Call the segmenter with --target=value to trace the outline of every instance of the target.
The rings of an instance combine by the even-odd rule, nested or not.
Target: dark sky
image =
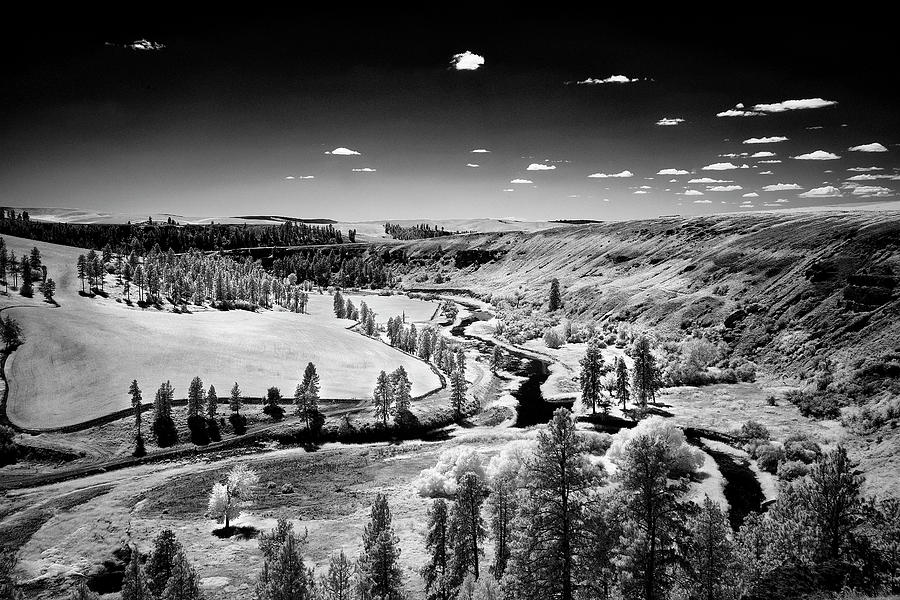
[[[632,13],[553,10],[553,6],[490,12],[473,5],[447,5],[431,12],[387,14],[382,7],[339,5],[330,13],[260,7],[259,13],[223,15],[214,7],[196,16],[149,5],[138,12],[59,13],[47,10],[6,23],[2,43],[5,71],[0,118],[0,203],[23,207],[60,206],[124,212],[170,212],[191,216],[274,214],[354,220],[416,218],[516,217],[526,219],[625,218],[893,199],[899,188],[900,96],[896,90],[897,39],[889,17],[856,2],[851,9],[790,15],[775,7],[708,8],[695,5],[658,9],[646,4]],[[476,71],[450,67],[452,55],[469,51],[485,59]],[[754,116],[716,116],[740,104]],[[140,39],[166,47],[141,51],[128,46]],[[629,83],[574,83],[625,75]],[[343,147],[361,153],[347,156],[325,153]],[[736,169],[703,169],[717,163],[731,163]],[[751,145],[749,138],[789,138]],[[657,125],[662,118],[684,119],[676,125]]]

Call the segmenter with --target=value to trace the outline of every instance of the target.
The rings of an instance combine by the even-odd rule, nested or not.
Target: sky
[[[471,4],[446,5],[432,11],[388,14],[372,3],[362,10],[345,4],[328,13],[262,7],[257,14],[222,14],[218,8],[193,16],[158,5],[149,9],[34,13],[9,24],[0,43],[5,68],[0,115],[0,203],[7,206],[80,208],[112,212],[165,212],[191,216],[285,215],[346,221],[416,218],[625,219],[900,199],[900,94],[895,87],[896,43],[890,19],[861,3],[834,13],[821,8],[793,16],[765,7],[724,8],[723,4],[627,12],[555,10],[551,5],[494,12]]]

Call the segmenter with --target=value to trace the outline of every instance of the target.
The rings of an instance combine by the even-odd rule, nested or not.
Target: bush
[[[464,473],[473,472],[481,481],[485,481],[485,470],[480,455],[471,448],[456,447],[448,449],[441,454],[436,465],[432,468],[424,469],[414,483],[420,496],[427,497],[450,497],[456,494],[458,480]]]
[[[799,409],[800,413],[805,417],[819,420],[824,419],[836,419],[840,417],[840,411],[841,407],[844,403],[844,399],[839,394],[832,392],[791,390],[785,394],[785,398]]]
[[[209,434],[207,430],[207,419],[199,415],[194,415],[187,418],[188,427],[190,431],[192,444],[200,445],[206,445],[210,442]]]
[[[215,442],[221,441],[221,434],[218,422],[214,419],[207,419],[207,428],[208,436],[210,441]]]
[[[821,456],[822,452],[819,444],[802,434],[795,434],[788,437],[784,444],[785,460],[790,461],[799,461],[808,464],[813,462]]]
[[[585,431],[581,434],[585,444],[585,451],[589,454],[601,456],[605,454],[612,444],[613,439],[611,434],[604,432]]]
[[[231,425],[235,435],[242,435],[246,433],[247,427],[247,420],[245,416],[239,413],[232,412],[228,419]]]
[[[756,451],[757,464],[761,470],[774,474],[777,472],[780,463],[783,461],[785,453],[782,447],[769,443],[757,446]]]
[[[735,372],[738,380],[742,382],[751,382],[755,381],[757,368],[756,364],[750,361],[745,361],[736,368]]]
[[[277,421],[281,420],[284,415],[284,409],[280,406],[276,404],[266,404],[262,412],[269,416],[272,420]]]
[[[159,447],[166,447],[174,445],[178,442],[178,431],[171,417],[168,416],[155,419],[152,426],[152,430]]]
[[[544,343],[548,348],[557,349],[563,345],[564,341],[563,335],[555,328],[550,328],[545,331],[543,338]]]
[[[0,466],[2,466],[15,463],[17,459],[17,447],[14,442],[14,437],[15,431],[8,427],[0,425]]]
[[[777,476],[784,481],[792,481],[807,474],[809,470],[807,465],[800,461],[784,461],[779,467],[777,471]]]
[[[284,483],[281,489],[281,493],[284,494],[294,493],[296,491],[295,490],[294,486],[290,483]]]
[[[752,420],[746,422],[743,424],[739,433],[739,437],[743,440],[747,441],[756,440],[770,440],[770,435],[767,429],[761,424]]]

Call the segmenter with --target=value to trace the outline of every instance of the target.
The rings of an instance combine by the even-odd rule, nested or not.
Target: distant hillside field
[[[236,380],[246,396],[263,396],[269,386],[280,386],[283,396],[291,396],[308,361],[316,363],[320,375],[322,398],[369,398],[379,371],[405,366],[413,382],[412,394],[422,394],[441,385],[437,377],[427,365],[381,343],[345,329],[352,322],[335,318],[329,312],[331,296],[312,298],[310,316],[284,312],[262,312],[202,310],[191,315],[151,309],[130,308],[111,299],[80,297],[81,284],[75,273],[76,256],[85,251],[5,236],[7,246],[20,255],[37,245],[51,276],[58,284],[59,309],[51,306],[38,294],[27,300],[14,291],[0,298],[0,306],[21,323],[27,341],[7,361],[6,374],[9,381],[8,416],[14,424],[29,428],[52,428],[81,422],[131,406],[127,391],[131,379],[138,379],[145,401],[151,401],[160,382],[171,379],[177,398],[185,398],[189,381],[198,374],[206,386],[214,384],[220,397],[226,397]],[[412,319],[429,319],[437,305],[404,298],[374,298],[370,303],[384,320],[407,307]]]

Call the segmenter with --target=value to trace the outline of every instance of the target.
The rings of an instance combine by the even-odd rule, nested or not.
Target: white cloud
[[[712,203],[712,200],[705,199],[702,199],[698,200],[694,200],[693,203],[702,204],[708,204]]]
[[[483,56],[473,53],[467,50],[467,51],[453,55],[450,64],[456,70],[476,70],[486,63]]]
[[[749,153],[745,152],[741,153],[731,153],[719,154],[718,157],[731,158],[744,157],[749,155]]]
[[[885,146],[877,142],[874,142],[866,144],[850,147],[848,151],[871,152],[879,153],[882,152],[887,152],[888,150]]]
[[[778,199],[774,202],[782,204],[785,203],[790,203],[790,200],[786,199]]]
[[[530,163],[526,169],[526,170],[530,171],[553,170],[557,169],[555,165],[548,165],[537,163]]]
[[[505,192],[512,192],[516,191],[512,188],[506,188],[501,191]]]
[[[848,171],[858,172],[881,171],[885,169],[879,167],[871,166],[873,167],[859,167],[847,168]]]
[[[510,181],[511,184],[533,184],[533,181],[526,179],[518,178]]]
[[[632,193],[634,194],[645,194],[650,193],[646,190],[640,189],[642,190],[637,190]]]
[[[775,103],[754,105],[751,110],[766,113],[777,113],[796,110],[802,110],[822,108],[832,106],[837,104],[837,102],[820,98],[809,98],[811,99],[789,100]]]
[[[376,172],[376,168],[363,167],[365,168],[353,168],[352,171],[355,172],[363,172],[367,173],[372,172]]]
[[[344,147],[338,147],[333,150],[324,152],[326,154],[330,155],[349,156],[356,155],[360,155],[360,152]]]
[[[701,191],[692,189],[687,189],[683,194],[683,195],[688,196],[702,196],[705,194]]]
[[[315,176],[311,175],[307,175],[305,176],[287,176],[286,175],[285,180],[308,180],[315,179]]]
[[[634,176],[632,172],[628,170],[624,170],[617,173],[610,174],[600,173],[595,173],[587,176],[590,178],[629,178]]]
[[[744,144],[762,144],[777,143],[786,141],[790,138],[783,136],[770,136],[772,137],[750,138],[747,139],[742,142]]]
[[[755,192],[750,192],[742,195],[742,197],[747,198],[754,198],[759,197],[759,194]]]
[[[774,159],[772,160],[762,160],[758,162],[761,164],[780,164],[782,161],[778,159]]]
[[[765,191],[771,192],[774,191],[779,191],[796,190],[803,189],[802,186],[795,183],[780,183],[767,185],[762,188]]]
[[[821,150],[817,150],[812,152],[795,156],[792,158],[799,160],[833,160],[840,159],[840,156],[833,153]]]
[[[656,173],[659,175],[688,175],[690,171],[672,168],[667,168],[661,170]]]
[[[730,162],[722,162],[718,163],[715,163],[702,167],[702,170],[729,170],[738,169],[749,168],[749,166],[745,164],[745,165],[738,166]]]
[[[739,104],[734,108],[717,113],[716,117],[744,117],[761,116],[765,113],[751,110],[744,110],[744,104]]]
[[[895,193],[889,188],[881,186],[873,186],[870,185],[866,186],[861,186],[855,187],[852,191],[853,196],[869,197],[880,197],[891,196]]]
[[[838,197],[842,196],[841,190],[833,186],[824,186],[811,189],[798,195],[798,197],[807,198],[817,198]]]
[[[713,186],[707,187],[708,191],[717,192],[726,192],[737,191],[743,189],[741,185],[727,185],[725,186]]]
[[[770,175],[774,174],[773,171],[769,170],[765,171],[763,171],[759,172],[759,175]]]
[[[611,75],[603,79],[595,78],[588,78],[587,79],[575,82],[579,85],[593,85],[615,83],[633,83],[641,80],[637,78],[633,78],[623,75]]]
[[[478,148],[470,151],[472,153],[489,153],[492,151],[482,148]]]
[[[664,117],[656,122],[656,125],[661,126],[675,126],[682,123],[686,120],[682,118],[674,118]]]
[[[751,158],[764,158],[776,156],[776,153],[768,151],[761,151],[755,153],[751,155]]]
[[[152,51],[164,49],[166,47],[164,44],[157,42],[149,41],[145,39],[141,39],[125,45],[126,48],[139,51]]]
[[[695,184],[711,184],[730,183],[734,182],[731,180],[727,180],[715,179],[707,177],[700,178],[694,178],[688,181],[688,183]]]
[[[469,163],[467,163],[466,166],[472,168],[479,168],[480,166],[479,164]]]
[[[296,178],[293,176],[287,176],[283,179],[289,180],[293,180]]]

